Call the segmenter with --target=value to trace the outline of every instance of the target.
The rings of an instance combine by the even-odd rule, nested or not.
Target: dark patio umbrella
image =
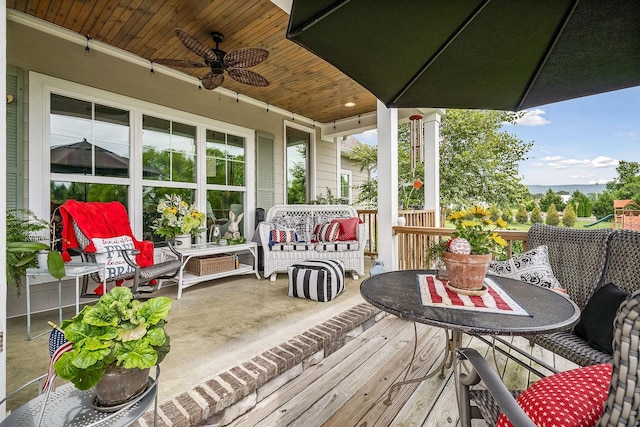
[[[640,85],[640,0],[516,0],[418,1],[322,0],[306,1],[294,0],[287,37],[331,63],[371,92],[389,107],[409,107],[480,108],[514,110]]]
[[[83,138],[83,141],[51,148],[50,153],[51,171],[59,173],[86,174],[91,174],[95,162],[95,170],[97,175],[108,176],[126,177],[129,173],[129,159],[97,145],[93,145]],[[160,171],[144,165],[143,172],[143,176],[146,177],[159,175]],[[94,161],[91,160],[95,157]]]

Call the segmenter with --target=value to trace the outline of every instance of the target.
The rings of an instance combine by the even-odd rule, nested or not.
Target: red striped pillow
[[[272,229],[271,232],[271,242],[276,243],[288,243],[296,241],[296,233],[294,230],[282,229]]]
[[[315,232],[317,241],[323,241],[332,242],[337,240],[340,230],[340,224],[332,221],[327,223],[319,224],[316,228]]]

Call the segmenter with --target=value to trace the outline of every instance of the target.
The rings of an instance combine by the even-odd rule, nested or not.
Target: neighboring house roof
[[[361,142],[356,138],[352,136],[348,136],[346,139],[342,139],[340,142],[340,148],[342,153],[344,154],[348,154],[352,152],[356,147],[363,144],[362,142]]]

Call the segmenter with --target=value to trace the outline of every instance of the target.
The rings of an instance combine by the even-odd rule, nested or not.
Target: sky
[[[524,185],[548,185],[603,184],[617,177],[616,168],[620,160],[640,162],[640,86],[546,105],[524,110],[526,114],[517,125],[505,125],[503,129],[526,142],[532,142],[533,146],[527,155],[528,159],[520,164],[520,173]],[[364,143],[375,144],[377,140],[376,130],[353,136]]]

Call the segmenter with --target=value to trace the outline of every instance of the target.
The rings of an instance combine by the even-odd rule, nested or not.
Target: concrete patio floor
[[[232,277],[199,284],[185,290],[181,300],[176,300],[177,288],[168,284],[151,296],[165,295],[172,298],[173,302],[167,330],[170,335],[172,349],[161,365],[161,377],[159,385],[160,402],[188,390],[219,373],[255,356],[268,349],[363,302],[358,287],[364,276],[355,281],[347,274],[345,291],[331,302],[323,303],[287,296],[287,276],[280,273],[275,283],[265,279],[258,280],[252,275]],[[26,337],[26,320],[24,316],[7,320],[6,354],[7,358],[7,390],[11,391],[29,380],[46,372],[49,360],[47,334],[27,342]],[[57,321],[57,309],[32,316],[32,330],[35,335],[48,329],[46,321]],[[18,406],[35,395],[34,391],[8,404],[8,409]],[[71,318],[74,314],[74,308],[65,308],[63,318]],[[367,259],[364,266],[369,269],[372,263]]]

